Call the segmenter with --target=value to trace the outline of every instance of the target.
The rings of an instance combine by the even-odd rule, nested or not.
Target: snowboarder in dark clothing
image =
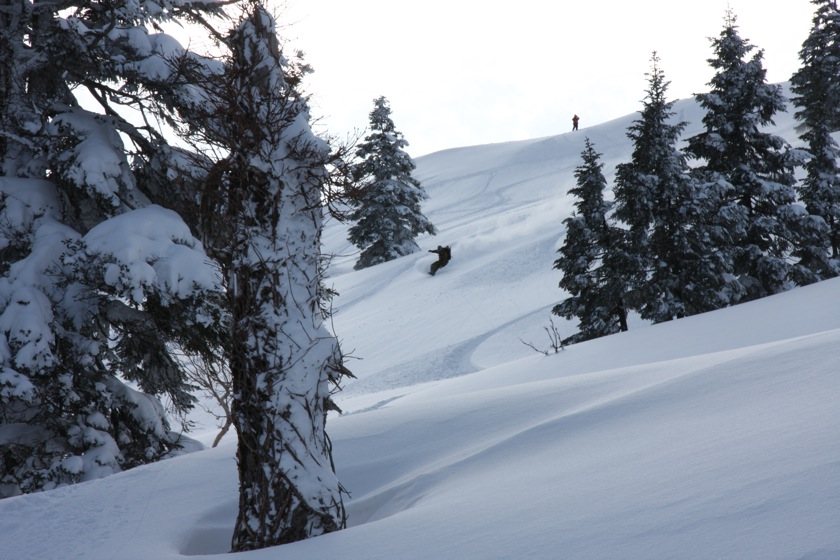
[[[445,266],[451,259],[451,250],[449,246],[444,247],[438,246],[437,250],[428,250],[430,252],[438,254],[438,260],[431,265],[430,274],[434,276],[437,271],[441,268]]]
[[[572,119],[573,125],[572,131],[577,131],[578,129],[579,118],[578,115],[575,114]]]

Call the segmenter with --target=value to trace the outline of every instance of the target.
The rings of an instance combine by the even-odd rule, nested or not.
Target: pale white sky
[[[580,129],[637,111],[643,98],[652,51],[657,51],[670,86],[669,97],[676,100],[706,90],[713,73],[706,60],[712,56],[710,40],[721,32],[727,5],[735,12],[741,35],[764,52],[769,82],[787,81],[799,65],[798,52],[809,31],[814,7],[808,0],[707,0],[703,2],[680,0],[602,0],[598,2],[547,2],[543,0],[427,0],[409,3],[390,0],[284,0],[280,23],[291,47],[303,50],[314,70],[305,87],[313,97],[313,113],[331,134],[341,137],[367,126],[374,99],[383,95],[390,101],[394,123],[410,144],[407,151],[413,158],[447,148],[541,137],[567,132],[575,112],[581,117]]]

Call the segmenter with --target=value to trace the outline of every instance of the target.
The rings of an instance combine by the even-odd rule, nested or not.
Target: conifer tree
[[[727,286],[729,303],[754,299],[782,291],[791,285],[792,267],[789,257],[801,231],[801,207],[795,205],[794,177],[793,170],[798,161],[796,155],[782,138],[762,130],[785,105],[780,86],[767,84],[760,50],[747,59],[754,47],[739,36],[733,13],[728,12],[724,28],[712,42],[715,56],[708,62],[716,72],[710,83],[710,92],[695,96],[706,112],[703,118],[704,131],[688,140],[687,154],[701,161],[696,174],[703,186],[705,199],[709,201],[712,214],[711,230],[718,239],[714,242],[737,281]]]
[[[812,217],[807,223],[806,236],[794,253],[800,263],[798,283],[802,284],[835,276],[840,272],[840,168],[837,163],[840,149],[831,134],[840,128],[840,13],[835,0],[811,0],[817,6],[811,31],[799,54],[802,65],[791,78],[792,102],[798,109],[794,115],[803,125],[802,137],[810,154],[805,166],[807,174],[798,188],[799,197]]]
[[[428,197],[421,184],[411,174],[416,166],[404,149],[408,144],[391,119],[391,110],[385,96],[374,100],[375,108],[370,114],[370,133],[358,147],[357,156],[363,160],[355,167],[355,175],[361,182],[361,189],[354,201],[354,209],[348,218],[355,223],[349,230],[348,239],[362,251],[354,268],[358,270],[395,259],[419,251],[415,237],[423,233],[436,234],[434,226],[421,212],[420,203]]]
[[[62,3],[4,2],[0,14],[0,47],[3,53],[0,76],[0,213],[0,434],[0,496],[40,490],[102,476],[164,457],[180,448],[179,435],[173,432],[158,396],[166,395],[176,410],[184,411],[192,405],[191,389],[172,351],[202,352],[217,341],[221,313],[217,273],[186,224],[174,213],[152,203],[155,189],[164,184],[140,178],[156,152],[167,144],[152,127],[134,125],[120,115],[119,106],[131,106],[143,112],[166,65],[160,62],[178,44],[172,37],[151,33],[145,26],[202,10],[202,3],[174,1],[163,6],[154,2],[108,3],[80,0]],[[88,90],[97,105],[82,107],[75,98],[75,87]]]
[[[559,286],[571,295],[552,309],[553,313],[567,319],[577,318],[579,331],[563,343],[575,343],[627,330],[627,311],[624,301],[625,283],[622,272],[615,268],[613,259],[615,255],[611,254],[621,233],[608,223],[607,217],[612,205],[603,198],[607,183],[602,171],[603,165],[592,143],[586,138],[581,163],[575,170],[576,186],[568,191],[577,198],[576,206],[577,214],[565,219],[566,233],[562,247],[558,251],[562,256],[555,261],[554,267],[564,273]]]
[[[661,322],[722,307],[725,303],[719,296],[724,280],[718,253],[706,246],[706,230],[696,182],[692,178],[685,158],[676,146],[686,123],[673,123],[672,102],[667,101],[666,94],[669,83],[665,79],[657,54],[653,53],[645,98],[640,116],[629,128],[628,135],[633,144],[632,160],[617,167],[615,192],[616,218],[627,224],[628,230],[621,248],[628,254],[624,261],[631,263],[631,278],[635,279],[632,302],[642,318]]]
[[[321,240],[324,188],[328,179],[329,145],[311,131],[308,101],[299,86],[308,67],[284,55],[276,31],[276,21],[259,2],[250,2],[237,26],[221,42],[228,50],[221,68],[203,64],[193,68],[199,75],[187,81],[201,88],[194,97],[179,97],[180,111],[189,121],[188,135],[222,155],[206,168],[201,204],[201,226],[209,251],[223,264],[230,317],[229,343],[226,349],[233,389],[233,422],[238,435],[239,508],[232,541],[233,551],[253,550],[292,542],[344,528],[345,520],[342,490],[334,471],[330,443],[326,433],[327,412],[337,409],[330,396],[333,385],[346,373],[337,340],[328,330],[322,310],[323,301]]]

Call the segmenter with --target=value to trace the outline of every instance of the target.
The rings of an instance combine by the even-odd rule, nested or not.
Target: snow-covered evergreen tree
[[[615,191],[616,218],[629,226],[621,248],[626,254],[625,261],[632,264],[629,277],[634,279],[632,303],[643,318],[661,322],[718,308],[727,304],[721,297],[725,271],[719,253],[706,245],[708,238],[697,183],[693,180],[684,156],[676,147],[685,123],[673,123],[672,103],[666,97],[668,84],[659,65],[658,55],[653,53],[647,91],[639,117],[629,128],[628,137],[633,143],[632,161],[617,166]]]
[[[701,161],[696,173],[705,191],[704,196],[712,205],[712,228],[720,237],[715,244],[724,254],[725,262],[731,262],[736,281],[728,284],[728,298],[731,303],[755,299],[784,290],[791,285],[793,267],[789,259],[793,245],[798,242],[805,212],[796,202],[793,169],[798,162],[798,156],[781,137],[762,130],[786,104],[780,86],[768,84],[762,62],[764,52],[760,51],[747,58],[754,47],[739,35],[734,15],[729,11],[723,31],[712,42],[715,56],[708,62],[716,72],[710,83],[710,92],[695,96],[706,112],[703,121],[706,130],[688,140],[688,154]]]
[[[602,171],[601,156],[587,137],[581,163],[575,170],[576,186],[568,191],[577,198],[576,206],[577,214],[565,219],[566,233],[563,244],[558,251],[561,255],[554,263],[554,267],[564,273],[559,285],[571,295],[552,309],[553,313],[567,319],[578,318],[578,332],[562,342],[575,343],[627,330],[627,311],[624,301],[626,286],[622,272],[615,268],[615,255],[611,253],[622,233],[608,222],[607,217],[612,205],[603,199],[607,183]]]
[[[648,123],[643,113],[640,118],[632,123],[627,132],[627,136],[632,142],[634,147],[630,162],[619,164],[616,168],[614,191],[614,218],[626,226],[613,251],[620,259],[628,287],[626,298],[628,309],[640,309],[645,300],[645,290],[651,265],[650,236],[651,225],[654,224],[660,179],[656,174],[660,162],[656,159],[661,153],[654,153],[654,145],[661,130],[652,126],[662,127],[660,122]],[[650,103],[650,92],[645,103],[647,107]]]
[[[350,229],[348,239],[362,251],[354,268],[358,270],[413,253],[420,250],[414,238],[423,233],[435,235],[436,231],[432,223],[422,214],[420,204],[428,197],[421,184],[411,174],[416,166],[404,149],[408,144],[391,120],[391,110],[385,96],[374,100],[374,109],[370,114],[370,133],[358,147],[357,156],[363,160],[355,167],[355,175],[361,182],[360,192],[353,202],[355,208],[348,218],[355,223]]]
[[[25,2],[15,2],[11,0],[0,0],[0,66],[0,159],[0,175],[8,175],[15,176],[26,173],[25,169],[35,159],[34,166],[38,165],[37,149],[27,137],[26,130],[38,130],[41,126],[41,119],[35,109],[40,98],[36,93],[35,83],[28,85],[28,77],[37,57],[27,43],[27,38],[33,30],[32,4]]]
[[[4,176],[0,180],[0,451],[0,497],[102,476],[167,456],[179,447],[179,436],[170,429],[163,406],[155,395],[166,395],[173,408],[183,411],[192,405],[189,386],[171,350],[178,345],[188,352],[201,351],[218,339],[221,288],[217,272],[180,216],[150,202],[150,182],[139,180],[136,171],[149,164],[154,147],[166,145],[152,128],[131,125],[114,107],[124,104],[140,108],[164,69],[163,56],[178,47],[173,38],[148,32],[145,26],[189,12],[201,4],[173,2],[163,6],[150,2],[103,4],[98,2],[34,3],[4,3],[0,18],[0,46],[3,50],[0,95],[0,162]],[[73,89],[84,86],[99,105],[96,109],[79,105]]]
[[[328,178],[329,145],[312,133],[307,99],[299,89],[306,67],[284,56],[277,37],[275,20],[262,5],[254,1],[223,43],[229,50],[222,68],[196,67],[203,88],[181,109],[190,121],[189,133],[221,155],[207,171],[201,200],[201,219],[208,249],[222,264],[227,284],[227,304],[232,318],[227,353],[233,388],[233,420],[238,436],[237,460],[240,485],[239,509],[232,541],[233,551],[253,550],[295,541],[341,529],[346,524],[341,488],[334,471],[329,440],[325,430],[327,412],[334,407],[330,389],[346,372],[336,338],[327,330],[321,305],[321,232],[323,217],[323,190]]]
[[[831,133],[840,129],[840,14],[835,0],[811,0],[817,6],[810,33],[799,54],[802,65],[791,78],[792,102],[798,108],[794,116],[803,123],[802,137],[810,154],[805,166],[807,174],[798,188],[799,197],[812,217],[805,231],[806,236],[793,253],[799,260],[801,277],[797,281],[801,284],[836,276],[840,271],[840,168],[837,164],[840,150]]]

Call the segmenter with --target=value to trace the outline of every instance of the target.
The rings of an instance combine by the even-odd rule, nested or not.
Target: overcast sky
[[[569,131],[573,114],[580,115],[580,130],[640,110],[653,50],[659,53],[661,67],[670,83],[669,98],[674,99],[705,91],[713,73],[707,61],[712,55],[710,39],[722,31],[727,5],[735,12],[741,36],[765,52],[764,64],[770,82],[786,82],[799,65],[798,52],[809,31],[815,7],[807,0],[708,0],[701,2],[682,0],[612,0],[565,2],[538,0],[431,0],[415,1],[373,0],[286,0],[280,15],[283,35],[293,48],[305,51],[305,60],[315,68],[305,87],[313,99],[313,114],[330,134],[341,137],[367,127],[374,99],[384,95],[390,102],[394,123],[410,144],[407,151],[413,158],[447,148],[550,136]]]

